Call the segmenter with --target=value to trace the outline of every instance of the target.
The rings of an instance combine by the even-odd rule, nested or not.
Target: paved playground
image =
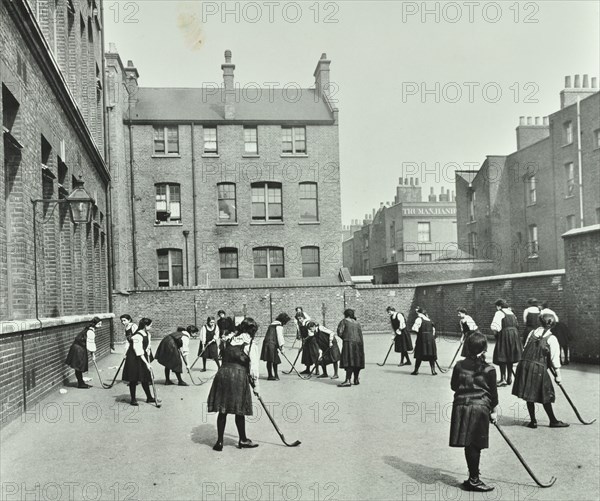
[[[118,382],[110,389],[102,389],[92,365],[88,374],[94,387],[86,390],[63,386],[67,393],[59,393],[59,388],[21,418],[3,427],[0,457],[1,500],[189,500],[393,500],[597,500],[599,496],[599,423],[588,426],[581,425],[561,392],[557,389],[556,416],[572,425],[565,429],[550,429],[542,408],[538,409],[539,428],[534,431],[523,426],[528,416],[523,402],[510,395],[510,388],[499,388],[501,425],[542,482],[556,476],[556,485],[543,490],[534,483],[497,431],[490,429],[490,449],[483,451],[481,466],[483,480],[497,488],[487,495],[464,492],[459,487],[467,475],[463,450],[447,447],[451,407],[450,372],[432,377],[428,367],[422,367],[420,376],[410,376],[411,367],[398,367],[399,355],[392,353],[384,367],[379,367],[389,347],[391,334],[365,336],[366,367],[359,386],[337,388],[339,380],[319,379],[301,380],[297,375],[282,375],[279,382],[261,380],[261,394],[288,442],[301,439],[302,445],[293,449],[284,445],[255,397],[255,416],[248,419],[247,435],[261,446],[255,449],[237,450],[237,431],[232,418],[228,419],[224,451],[218,453],[211,450],[216,438],[216,416],[207,414],[205,404],[211,381],[201,386],[164,386],[163,368],[154,362],[160,409],[140,398],[140,407],[130,407],[127,385]],[[599,367],[573,364],[563,368],[564,386],[585,418],[597,417],[599,406]],[[458,340],[441,338],[437,347],[441,366],[446,367],[456,349]],[[109,383],[122,357],[115,353],[99,361],[102,379]],[[209,360],[207,372],[199,372],[200,362],[193,370],[194,376],[209,379],[217,369]],[[288,371],[289,365],[284,361],[280,370]],[[290,359],[297,350],[287,351]]]

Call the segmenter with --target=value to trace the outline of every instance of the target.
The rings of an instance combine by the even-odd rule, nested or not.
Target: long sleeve
[[[451,378],[451,389],[456,392],[459,386],[459,372],[458,365],[455,365],[453,369],[452,375]]]
[[[181,338],[182,344],[181,351],[184,356],[187,356],[189,352],[189,345],[190,337],[187,335],[183,335]]]
[[[92,329],[88,329],[87,333],[86,334],[86,350],[93,353],[96,352],[95,335],[95,331]]]
[[[474,331],[478,329],[478,327],[477,325],[471,316],[467,315],[465,317],[465,322],[467,326],[470,331]]]
[[[422,320],[420,316],[418,316],[413,325],[411,329],[412,332],[418,332],[421,326],[422,322]]]
[[[335,340],[335,332],[323,326],[319,326],[319,330],[329,336],[329,341],[330,347],[332,344]]]
[[[399,329],[402,330],[402,329],[406,328],[406,324],[405,319],[403,315],[397,313],[396,316],[399,322]]]
[[[548,339],[548,344],[550,352],[550,360],[552,365],[555,369],[559,369],[561,367],[560,356],[560,347],[557,337],[551,334]]]
[[[253,342],[248,345],[246,345],[245,350],[250,358],[250,365],[249,372],[251,377],[257,382],[259,378],[259,367],[260,357],[258,351],[257,345]]]
[[[337,329],[337,333],[340,338],[343,339],[344,339],[345,329],[345,323],[343,319],[338,325]]]
[[[493,367],[486,372],[486,382],[489,389],[492,402],[491,401],[492,410],[497,406],[499,402],[498,398],[497,385],[497,376],[495,368]]]
[[[205,345],[206,341],[206,329],[203,325],[200,331],[200,340],[203,346]]]
[[[276,329],[277,341],[279,348],[283,348],[285,344],[284,334],[284,330],[282,325],[277,325]]]
[[[144,352],[143,345],[143,337],[140,335],[133,335],[132,338],[133,349],[136,356],[140,357],[143,356]]]
[[[495,314],[491,323],[490,328],[492,331],[499,332],[502,330],[502,320],[505,315],[501,310],[498,310]]]

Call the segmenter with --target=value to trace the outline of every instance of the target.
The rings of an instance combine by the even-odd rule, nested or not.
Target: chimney
[[[560,93],[561,109],[576,103],[577,98],[582,99],[591,95],[596,92],[597,77],[591,77],[591,87],[589,84],[589,75],[585,74],[582,76],[578,74],[573,76],[573,85],[571,88],[571,76],[565,76],[565,88]]]
[[[410,180],[410,186],[413,186],[414,184],[414,178],[411,177]]]
[[[596,89],[597,87],[597,77],[592,77],[591,80],[591,88]]]
[[[319,97],[320,96],[324,96],[329,99],[330,91],[330,81],[329,68],[331,61],[327,59],[326,53],[322,53],[321,57],[317,64],[316,68],[313,75],[315,79],[315,89]]]
[[[223,72],[225,99],[224,114],[227,121],[235,118],[235,100],[234,77],[234,73],[235,65],[231,63],[232,54],[230,50],[225,50],[225,63],[221,65]]]
[[[419,180],[418,178],[414,178],[415,180],[415,186],[418,186],[419,184]]]
[[[453,202],[455,201],[455,193],[453,189],[451,192],[451,197],[450,201]]]
[[[403,179],[401,176],[399,179],[399,185],[403,185]]]
[[[434,192],[434,188],[432,186],[430,189],[430,193],[428,197],[428,201],[431,202],[436,202],[436,196]]]
[[[127,66],[124,70],[126,80],[125,84],[128,91],[128,98],[130,103],[134,105],[138,102],[138,82],[139,74],[132,61],[128,60]]]
[[[549,130],[548,117],[527,117],[526,121],[524,116],[520,116],[519,124],[516,129],[517,143],[517,150],[520,150],[545,138],[549,136]]]

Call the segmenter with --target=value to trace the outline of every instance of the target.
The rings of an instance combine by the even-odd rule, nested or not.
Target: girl
[[[321,365],[323,371],[322,375],[316,376],[319,378],[328,378],[327,365],[333,364],[334,370],[334,374],[330,379],[338,379],[338,365],[341,355],[337,342],[335,332],[332,331],[323,326],[322,326],[311,320],[307,325],[309,333],[312,333],[322,354]]]
[[[520,360],[523,349],[521,340],[517,329],[518,323],[515,315],[503,299],[498,299],[495,304],[497,311],[492,321],[491,328],[496,338],[496,342],[493,354],[493,363],[499,365],[501,379],[497,384],[498,387],[504,386],[512,384],[512,377],[513,373],[512,366]]]
[[[463,345],[461,353],[461,357],[468,357],[468,347],[467,338],[472,334],[476,332],[480,333],[477,325],[471,316],[467,314],[467,310],[464,308],[460,308],[456,311],[458,311],[459,321],[462,334],[464,338],[463,341]]]
[[[306,322],[303,327],[305,330],[306,335],[303,341],[301,363],[305,365],[305,370],[299,374],[312,374],[311,366],[315,363],[315,374],[319,376],[319,369],[317,363],[319,359],[319,347],[313,331],[311,332],[308,328],[308,322]]]
[[[466,359],[459,361],[454,367],[451,380],[451,389],[455,392],[452,410],[449,446],[454,447],[464,447],[465,455],[470,477],[462,484],[466,490],[484,492],[490,491],[494,488],[485,484],[479,478],[479,469],[481,450],[489,447],[489,421],[496,422],[498,399],[496,384],[496,372],[493,366],[485,362],[485,355],[487,348],[487,342],[484,336],[479,332],[475,332],[466,339],[468,355]]]
[[[286,313],[280,313],[274,322],[269,325],[262,346],[260,360],[266,361],[268,376],[267,380],[271,381],[275,380],[279,380],[278,373],[278,366],[281,362],[279,355],[279,349],[283,353],[285,343],[283,331],[283,326],[287,324],[291,319]]]
[[[95,339],[95,330],[101,327],[102,322],[98,317],[94,317],[88,324],[76,337],[69,350],[65,363],[75,370],[78,388],[85,389],[92,387],[83,381],[83,373],[88,371],[88,350],[92,355],[92,360],[95,361],[95,354],[96,350]]]
[[[557,420],[553,411],[552,404],[555,400],[555,394],[548,370],[549,362],[555,371],[555,379],[556,383],[561,383],[560,362],[560,345],[550,329],[555,325],[554,314],[541,314],[539,318],[540,327],[530,333],[527,339],[522,358],[517,367],[512,393],[527,402],[527,406],[531,421],[526,426],[533,429],[537,428],[537,421],[535,415],[535,402],[542,404],[550,420],[550,427],[554,428],[569,427],[567,423]]]
[[[199,357],[202,353],[203,363],[202,373],[206,371],[206,363],[207,359],[211,359],[215,361],[218,368],[220,367],[218,342],[219,340],[219,330],[214,317],[210,316],[207,319],[206,324],[200,329],[200,343],[198,355]]]
[[[122,380],[129,383],[129,386],[132,406],[139,406],[136,397],[136,391],[137,383],[140,382],[147,397],[147,403],[156,403],[150,391],[149,384],[152,382],[150,368],[151,357],[150,348],[150,337],[149,332],[152,328],[152,320],[148,318],[142,318],[139,323],[137,331],[129,338],[129,346],[123,371]]]
[[[165,385],[170,385],[174,384],[170,379],[170,371],[175,372],[179,386],[189,386],[182,378],[181,373],[183,372],[182,357],[183,356],[185,364],[188,365],[187,357],[189,353],[189,349],[190,333],[183,327],[178,327],[176,332],[169,334],[162,339],[157,349],[156,356],[156,360],[165,367]]]
[[[393,339],[394,343],[394,351],[397,353],[401,353],[401,358],[399,366],[412,365],[408,353],[408,352],[413,350],[412,339],[406,327],[406,321],[404,315],[396,312],[395,308],[388,306],[386,310],[390,317],[392,328],[395,334]]]
[[[130,337],[134,334],[139,327],[132,321],[132,317],[128,314],[124,314],[120,316],[121,322],[125,329],[126,342],[129,342]]]
[[[259,379],[258,368],[259,358],[257,348],[253,341],[258,326],[252,318],[247,317],[239,324],[237,332],[227,336],[223,353],[223,365],[219,369],[214,379],[208,398],[208,412],[218,412],[217,423],[218,438],[212,450],[222,451],[227,414],[234,414],[239,436],[238,448],[251,448],[259,446],[247,438],[245,428],[245,415],[253,416],[250,378],[252,382],[254,394],[258,396],[259,392]]]
[[[414,353],[415,361],[415,368],[411,375],[417,375],[422,361],[429,361],[432,375],[437,375],[435,368],[435,363],[437,359],[437,349],[435,335],[435,328],[432,322],[427,315],[427,313],[423,308],[417,307],[417,318],[414,323],[411,330],[417,334]]]
[[[360,384],[359,378],[360,370],[364,368],[365,364],[364,346],[363,342],[362,327],[355,317],[354,309],[346,309],[344,312],[344,318],[339,324],[337,330],[337,334],[343,341],[343,345],[341,355],[341,368],[346,369],[346,374],[345,381],[337,386],[342,387],[347,387],[351,386],[350,378],[353,373],[355,386]]]
[[[307,336],[307,332],[306,325],[310,318],[307,314],[303,312],[303,307],[296,307],[295,311],[296,311],[294,319],[296,325],[297,335],[296,339],[300,339],[304,340]]]
[[[523,313],[524,328],[521,339],[523,346],[530,332],[538,327],[539,323],[539,316],[541,311],[538,305],[538,300],[535,298],[529,298],[527,301],[528,306]]]

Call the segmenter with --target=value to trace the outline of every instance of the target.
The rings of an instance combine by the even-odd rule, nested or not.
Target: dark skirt
[[[152,381],[150,372],[146,365],[143,361],[141,357],[135,355],[135,352],[130,348],[127,353],[122,376],[122,381],[133,383],[141,382],[142,383],[149,383]]]
[[[272,343],[268,343],[264,342],[262,345],[260,360],[276,364],[280,364],[281,360],[279,355],[279,351],[276,345]]]
[[[493,363],[497,365],[503,363],[515,363],[521,360],[521,356],[523,349],[521,340],[518,331],[516,327],[507,327],[500,332],[497,336],[493,354]]]
[[[347,368],[358,368],[363,369],[365,366],[364,344],[356,342],[344,341],[341,353],[341,359],[340,367],[344,369]]]
[[[206,349],[201,357],[205,360],[210,359],[214,360],[218,360],[218,349],[217,342],[213,342],[209,344],[208,343]]]
[[[566,325],[560,322],[553,326],[551,330],[557,339],[561,348],[568,348],[570,339],[571,338],[570,333]]]
[[[248,379],[248,372],[246,368],[238,364],[225,363],[218,371],[213,381],[207,402],[207,408],[208,412],[218,412],[227,414],[248,415],[253,415],[252,405],[251,388]]]
[[[305,338],[303,346],[301,362],[304,365],[309,366],[316,363],[319,359],[319,347],[315,336],[309,336]]]
[[[462,349],[460,355],[465,358],[469,357],[469,352],[468,348],[467,343],[469,336],[475,333],[481,334],[482,333],[478,330],[474,330],[476,331],[469,331],[469,332],[465,334]]]
[[[82,372],[87,372],[89,367],[88,366],[88,360],[87,349],[79,344],[73,343],[70,348],[65,363],[75,370]]]
[[[527,360],[521,360],[518,365],[516,371],[512,390],[512,394],[528,402],[547,403],[553,403],[555,400],[555,394],[553,385],[549,374],[545,365],[540,363]]]
[[[480,449],[484,449],[489,447],[489,439],[490,405],[487,399],[463,397],[453,402],[450,430],[450,438],[449,443],[450,447],[465,447],[470,445]]]
[[[433,361],[437,360],[437,350],[436,341],[433,333],[429,332],[425,332],[421,333],[418,333],[415,345],[414,356],[415,360],[429,361]]]
[[[323,357],[322,364],[327,365],[335,363],[340,361],[341,355],[337,341],[334,340],[332,346],[323,351]]]
[[[175,372],[179,373],[183,372],[183,366],[179,348],[175,340],[172,336],[169,335],[161,340],[156,352],[155,357],[158,362],[165,367]]]
[[[396,334],[394,340],[394,351],[397,353],[402,353],[414,350],[413,349],[412,341],[410,333],[407,329],[403,329],[400,334]]]

